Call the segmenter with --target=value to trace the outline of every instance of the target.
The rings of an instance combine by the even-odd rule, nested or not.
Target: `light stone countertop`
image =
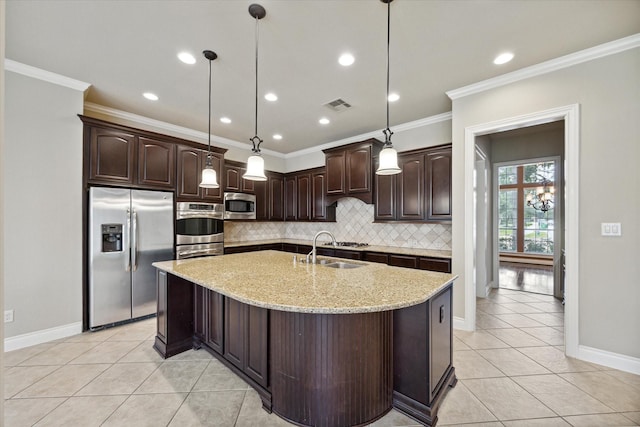
[[[312,265],[292,260],[296,254],[278,251],[258,251],[254,252],[152,263],[155,267],[242,302],[264,308],[293,312],[335,314],[346,313],[361,313],[391,310],[421,304],[458,277],[450,274],[389,266],[382,264],[348,260],[343,261],[364,266],[351,269],[337,269],[319,265]]]
[[[364,251],[406,255],[421,256],[439,258],[452,259],[451,251],[445,250],[441,250],[387,246],[368,245],[360,247],[351,247],[343,246],[337,247],[337,249],[363,252]],[[286,239],[273,239],[269,240],[241,241],[224,241],[224,247],[235,247],[281,243],[304,245],[312,246],[312,240]],[[328,245],[324,245],[328,240],[318,240],[318,247],[332,248]],[[326,239],[325,235],[322,239]]]

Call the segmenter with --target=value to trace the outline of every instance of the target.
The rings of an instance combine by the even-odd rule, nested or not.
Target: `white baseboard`
[[[82,333],[82,322],[77,322],[69,324],[51,328],[10,337],[4,339],[4,348],[5,352],[19,349],[59,339]]]
[[[464,330],[471,330],[467,325],[465,318],[457,317],[458,316],[453,316],[453,329]]]
[[[636,358],[603,350],[582,345],[578,345],[578,351],[577,358],[586,361],[635,374],[640,376],[640,358]]]

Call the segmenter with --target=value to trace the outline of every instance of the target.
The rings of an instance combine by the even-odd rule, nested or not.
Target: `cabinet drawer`
[[[335,256],[339,258],[342,258],[356,260],[360,260],[362,259],[361,252],[355,251],[336,249],[335,250]]]
[[[411,268],[416,268],[417,264],[417,260],[415,256],[393,255],[389,255],[389,259],[388,264],[394,266],[404,267]]]
[[[366,252],[363,260],[367,261],[379,263],[388,264],[388,254],[378,253]]]
[[[451,259],[429,258],[420,257],[418,263],[418,268],[423,270],[427,270],[439,272],[450,273],[451,271]]]

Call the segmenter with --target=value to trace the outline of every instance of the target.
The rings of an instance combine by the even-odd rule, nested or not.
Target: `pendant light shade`
[[[209,62],[209,83],[208,100],[209,104],[208,125],[208,150],[205,167],[202,171],[202,179],[199,185],[202,188],[219,188],[219,185],[217,181],[217,175],[212,163],[211,142],[211,79],[212,81],[211,72],[211,62],[217,58],[217,55],[214,51],[206,50],[202,52],[204,56]]]
[[[245,179],[256,181],[266,181],[267,179],[264,172],[264,161],[260,155],[253,155],[248,158],[247,163],[247,168],[246,172],[243,176],[244,180]]]
[[[266,16],[266,11],[260,4],[251,4],[249,7],[249,13],[255,20],[256,25],[255,30],[255,111],[255,134],[250,140],[253,146],[252,150],[253,154],[247,159],[247,170],[243,177],[245,179],[255,181],[267,181],[264,171],[264,162],[260,152],[260,144],[264,141],[258,137],[258,21]]]
[[[387,51],[386,102],[386,129],[382,132],[385,136],[385,140],[383,148],[379,156],[379,166],[375,173],[378,175],[393,175],[401,172],[397,160],[397,153],[391,142],[391,137],[393,134],[389,127],[389,61],[390,31],[390,3],[394,0],[380,0],[387,5]]]

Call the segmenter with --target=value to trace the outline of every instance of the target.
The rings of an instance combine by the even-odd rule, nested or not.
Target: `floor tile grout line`
[[[248,389],[245,389],[242,401],[238,410],[238,412],[233,423],[233,426],[235,427],[237,425],[240,415],[241,412],[248,394]]]
[[[497,415],[488,407],[485,404],[471,389],[464,384],[464,382],[469,380],[459,380],[458,383],[462,384],[467,391],[495,418],[495,421],[501,422],[501,421]]]

